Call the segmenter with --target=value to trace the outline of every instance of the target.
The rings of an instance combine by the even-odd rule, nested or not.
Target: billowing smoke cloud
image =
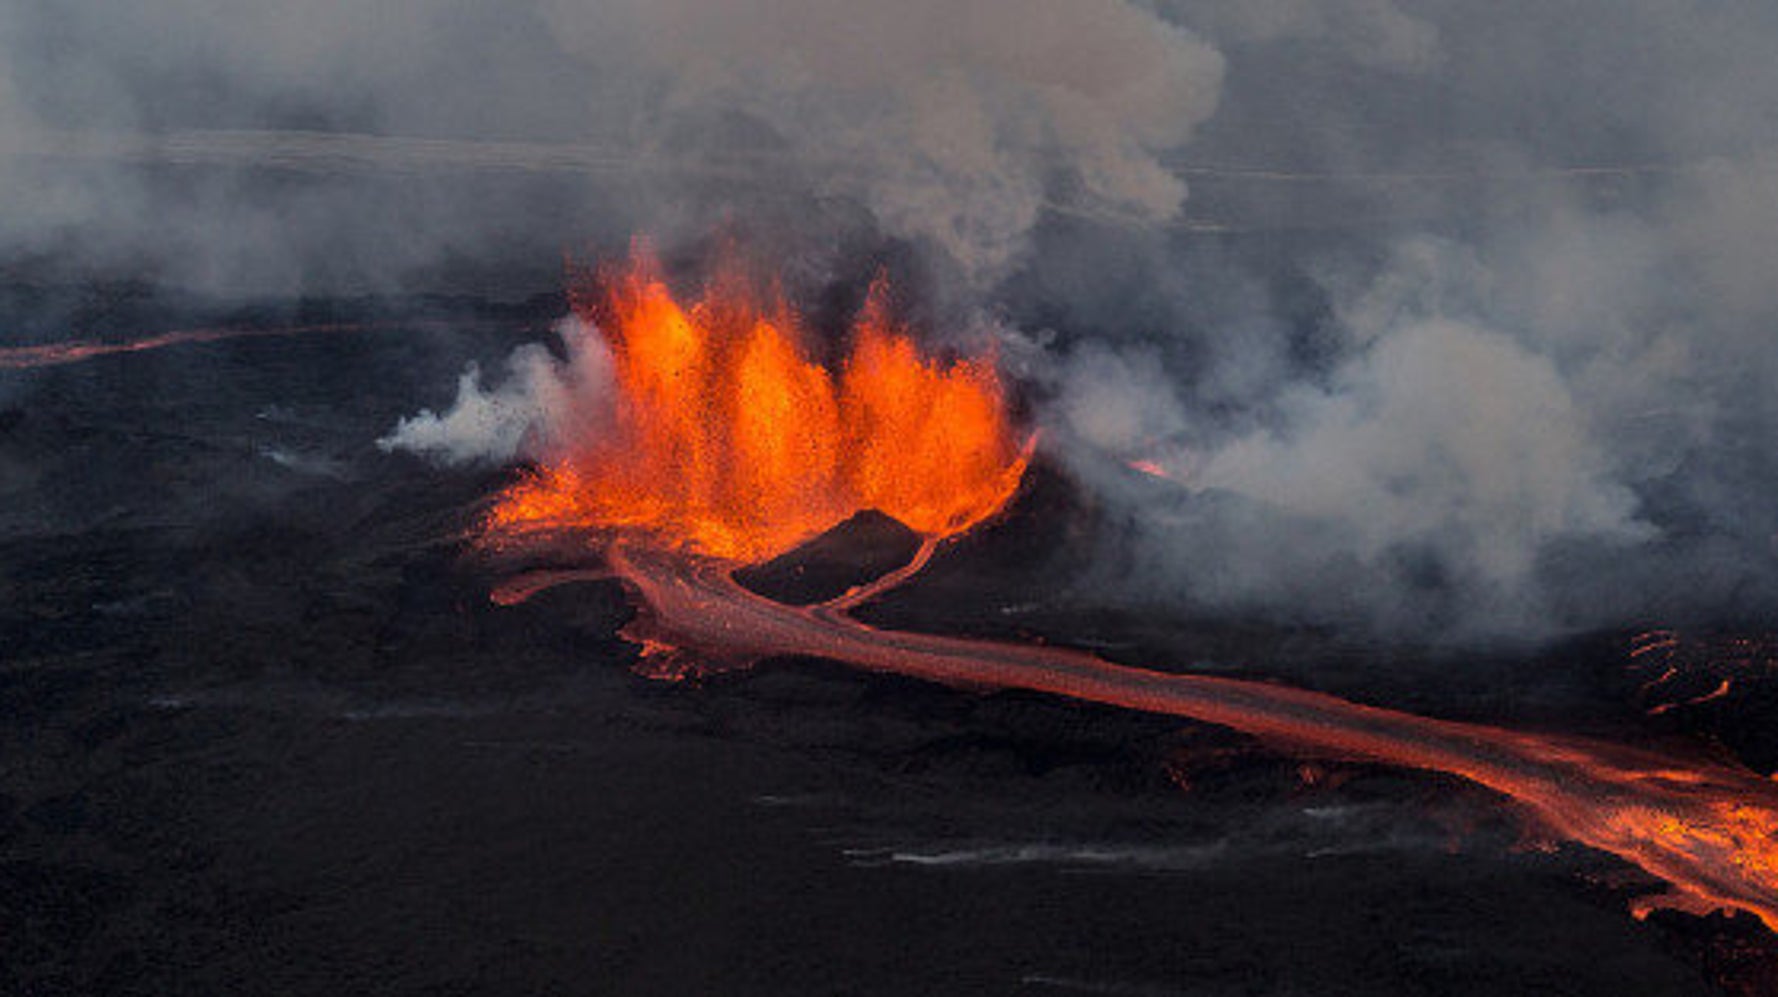
[[[1403,9],[1392,0],[1211,0],[1200,3],[1175,2],[1168,5],[1178,16],[1199,21],[1217,37],[1236,44],[1307,41],[1332,50],[1362,66],[1416,72],[1434,67],[1439,57],[1439,33],[1436,24]]]
[[[1216,106],[1222,58],[1188,31],[1127,0],[981,0],[887,4],[770,0],[717,4],[678,0],[425,0],[373,8],[343,0],[150,0],[121,9],[109,4],[6,0],[0,39],[0,159],[41,194],[0,219],[0,248],[80,240],[85,253],[120,266],[152,265],[182,284],[236,291],[410,286],[438,265],[521,246],[533,257],[558,258],[561,248],[623,239],[643,226],[665,241],[682,231],[702,236],[723,216],[781,214],[786,201],[813,215],[824,197],[862,204],[880,232],[940,250],[976,286],[1006,274],[1049,203],[1161,221],[1178,213],[1186,187],[1156,156],[1184,142]],[[344,132],[364,136],[350,147],[326,136]]]
[[[1711,163],[1669,185],[1640,210],[1599,209],[1566,197],[1542,203],[1535,215],[1487,223],[1469,240],[1405,236],[1359,279],[1344,254],[1314,272],[1326,309],[1319,355],[1297,360],[1295,376],[1251,378],[1242,368],[1291,369],[1277,341],[1205,344],[1191,331],[1140,348],[1209,358],[1205,383],[1103,360],[1105,346],[1087,343],[1056,370],[1054,417],[1084,452],[1063,455],[1128,517],[1107,578],[1149,598],[1159,591],[1207,607],[1362,623],[1414,636],[1534,636],[1639,619],[1719,619],[1770,615],[1778,597],[1778,519],[1768,499],[1778,473],[1769,445],[1778,422],[1762,399],[1778,370],[1768,344],[1778,306],[1769,248],[1778,201],[1771,199],[1774,161]],[[1097,455],[1157,463],[1175,484],[1132,489],[1121,466]]]
[[[515,355],[513,381],[492,392],[484,388],[479,366],[472,363],[460,377],[455,401],[442,415],[425,408],[413,416],[403,418],[391,433],[376,442],[384,452],[403,450],[426,456],[448,466],[482,461],[500,464],[515,459],[527,437],[548,424],[547,410],[535,391],[551,376],[546,372],[535,373],[525,358],[536,356],[530,351],[522,357]]]
[[[1167,220],[1179,212],[1185,185],[1157,161],[1156,154],[1182,144],[1215,107],[1222,69],[1221,56],[1193,35],[1126,0],[919,0],[835,5],[824,0],[746,0],[718,5],[692,0],[636,0],[600,4],[551,0],[549,14],[571,49],[595,57],[611,45],[613,20],[632,29],[646,63],[672,69],[668,108],[730,108],[764,124],[821,186],[862,198],[889,233],[936,243],[978,277],[1002,277],[1019,253],[1051,194],[1051,175],[1061,172],[1095,203],[1148,220]]]
[[[456,398],[442,414],[426,409],[404,419],[376,445],[385,452],[404,451],[417,454],[443,465],[504,464],[518,458],[544,455],[567,442],[597,438],[612,398],[610,359],[601,338],[573,316],[563,321],[559,336],[569,352],[566,360],[559,360],[540,344],[520,347],[509,357],[504,377],[493,387],[484,386],[479,366],[472,362],[459,377]]]
[[[1124,256],[1152,285],[1102,297],[1077,291],[1113,238],[1071,230],[1089,249],[1045,243],[1034,265],[1044,286],[1076,290],[1066,322],[1166,364],[1165,377],[1104,363],[1106,345],[1077,342],[1050,371],[1063,458],[1111,504],[1117,523],[1089,592],[1117,586],[1130,597],[1309,621],[1339,621],[1412,637],[1523,637],[1654,620],[1768,620],[1778,608],[1778,518],[1767,499],[1778,479],[1772,408],[1761,401],[1778,365],[1768,343],[1777,317],[1778,93],[1760,49],[1778,40],[1778,17],[1757,6],[1634,4],[1600,7],[1500,8],[1454,2],[1415,6],[1412,26],[1387,4],[1174,4],[1171,11],[1223,45],[1231,60],[1224,107],[1195,144],[1267,159],[1201,173],[1195,210],[1258,229],[1210,252],[1172,240]],[[1348,43],[1360,35],[1404,41],[1394,56]],[[1125,462],[1171,474],[1171,484],[1132,473]]]
[[[1602,448],[1587,431],[1586,420],[1550,360],[1526,351],[1501,333],[1434,318],[1397,329],[1335,372],[1330,386],[1297,388],[1280,400],[1287,428],[1241,436],[1216,451],[1196,476],[1196,483],[1252,497],[1289,515],[1342,524],[1359,559],[1371,563],[1395,544],[1412,544],[1433,550],[1443,564],[1467,569],[1491,584],[1518,585],[1532,572],[1539,543],[1563,535],[1635,537],[1640,531],[1630,492],[1610,478]]]
[[[1188,429],[1185,410],[1152,351],[1137,349],[1123,355],[1096,341],[1088,341],[1070,357],[1062,373],[1056,407],[1063,420],[1082,441],[1094,448],[1129,459],[1159,455],[1165,442]]]
[[[892,243],[947,274],[1028,334],[1007,352],[1037,383],[1048,448],[1111,513],[1101,572],[1083,592],[1423,634],[1542,634],[1642,620],[1769,614],[1778,603],[1774,379],[1778,289],[1778,7],[1760,0],[994,0],[818,3],[813,0],[420,0],[399,4],[254,0],[0,0],[1,258],[62,259],[232,294],[438,289],[525,295],[554,287],[563,248],[618,247],[638,230],[653,233],[667,256],[727,218],[785,230],[786,269],[821,270],[822,256]],[[454,406],[405,421],[383,443],[449,460],[505,460],[596,415],[564,401],[598,378],[596,361],[529,352],[497,376],[467,372]]]

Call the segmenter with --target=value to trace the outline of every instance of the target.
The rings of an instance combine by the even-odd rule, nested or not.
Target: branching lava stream
[[[1643,901],[1637,914],[1662,905],[1702,913],[1721,908],[1747,910],[1778,931],[1778,784],[1731,764],[1685,760],[1602,742],[1421,717],[1289,687],[1210,676],[1165,673],[1114,664],[1082,651],[875,629],[848,616],[852,595],[806,609],[783,605],[754,594],[733,581],[730,564],[619,544],[607,551],[611,566],[643,602],[642,612],[624,633],[653,656],[696,656],[736,663],[771,656],[809,656],[952,686],[1027,690],[1225,726],[1305,752],[1329,754],[1460,776],[1514,799],[1560,836],[1613,853],[1672,885],[1673,893]]]
[[[1727,908],[1750,912],[1778,931],[1778,784],[1726,761],[1684,759],[1596,741],[1420,717],[1284,686],[1115,665],[1082,651],[875,629],[848,615],[859,605],[914,577],[941,543],[996,515],[1012,499],[1030,459],[1031,442],[1016,431],[990,356],[930,359],[890,317],[886,285],[880,280],[852,326],[848,350],[829,367],[807,353],[802,325],[781,301],[764,304],[726,284],[687,308],[675,301],[653,261],[640,252],[628,271],[574,297],[585,326],[603,335],[612,359],[615,404],[602,430],[570,440],[497,498],[486,523],[489,539],[563,530],[608,537],[607,564],[640,597],[641,611],[624,635],[644,645],[644,668],[663,679],[771,656],[809,656],[951,686],[1032,691],[1225,726],[1304,752],[1350,757],[1463,777],[1522,803],[1549,831],[1619,856],[1671,885],[1672,894],[1642,902],[1638,914],[1661,904],[1698,912]],[[821,605],[795,607],[767,600],[734,581],[734,568],[774,557],[866,508],[890,515],[926,538],[910,564]],[[588,572],[557,572],[516,577],[495,589],[494,600],[508,605]]]

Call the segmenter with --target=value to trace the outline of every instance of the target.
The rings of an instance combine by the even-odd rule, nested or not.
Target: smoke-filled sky
[[[1030,386],[1052,455],[1096,498],[1107,528],[1095,590],[1181,607],[1357,625],[1405,635],[1534,636],[1653,620],[1770,617],[1778,603],[1773,324],[1778,310],[1778,6],[1753,0],[912,0],[902,3],[802,0],[139,0],[0,0],[0,259],[54,260],[77,271],[146,273],[170,285],[222,296],[475,288],[517,295],[547,289],[565,248],[612,247],[645,230],[671,251],[737,219],[772,232],[790,270],[844,272],[839,247],[891,243],[929,269],[952,314],[999,329],[1007,362]],[[513,451],[533,393],[558,382],[545,356],[528,353],[508,382],[495,370],[465,389],[455,422],[411,424],[443,453],[474,451],[474,427],[498,423],[497,450]],[[1128,461],[1158,464],[1172,482],[1130,472]]]

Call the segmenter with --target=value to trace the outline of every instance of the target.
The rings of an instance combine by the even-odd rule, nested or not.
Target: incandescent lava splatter
[[[861,510],[878,509],[928,537],[960,533],[999,511],[1015,492],[1027,464],[1029,446],[1016,435],[991,357],[972,357],[946,363],[927,357],[889,315],[887,282],[879,278],[852,326],[849,351],[833,371],[809,357],[801,324],[782,301],[763,307],[737,280],[716,281],[702,300],[687,307],[676,301],[655,264],[640,250],[627,271],[583,287],[574,299],[584,335],[606,336],[618,390],[608,427],[591,439],[573,441],[498,499],[489,521],[499,531],[571,527],[601,528],[648,535],[656,544],[732,560],[763,560],[823,531]]]

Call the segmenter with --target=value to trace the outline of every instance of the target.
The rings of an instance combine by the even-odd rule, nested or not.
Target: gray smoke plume
[[[1230,61],[1223,106],[1192,148],[1225,150],[1226,165],[1195,169],[1195,212],[1235,229],[1211,250],[1173,238],[1144,245],[1079,228],[1038,246],[1030,284],[1063,289],[1073,304],[1032,310],[1121,344],[1120,355],[1157,357],[1168,373],[1105,363],[1106,345],[1078,340],[1048,370],[1064,459],[1108,501],[1119,523],[1092,589],[1121,585],[1134,598],[1455,639],[1536,638],[1583,628],[1662,620],[1769,620],[1778,605],[1778,518],[1766,497],[1778,481],[1769,395],[1778,360],[1769,344],[1778,316],[1778,79],[1765,51],[1778,40],[1778,14],[1754,4],[1485,5],[1449,2],[1415,5],[1411,19],[1390,4],[1174,3],[1166,9],[1220,45]],[[1093,273],[1112,245],[1149,284]],[[1167,484],[1130,472],[1127,464],[1168,473]]]
[[[978,287],[1009,272],[1048,203],[1164,221],[1179,212],[1186,186],[1156,158],[1184,141],[1215,107],[1222,57],[1186,30],[1127,0],[982,0],[885,4],[771,0],[718,4],[676,0],[424,0],[372,8],[342,0],[152,0],[130,5],[5,0],[0,6],[0,159],[16,190],[34,189],[0,219],[0,246],[37,248],[71,239],[108,263],[155,265],[183,283],[232,290],[402,286],[442,262],[517,245],[558,258],[562,247],[621,240],[643,225],[668,242],[678,231],[705,234],[716,219],[840,197],[863,205],[882,232],[940,250]]]
[[[231,295],[441,289],[522,296],[554,287],[563,249],[607,251],[646,231],[668,255],[735,218],[775,232],[787,272],[841,272],[832,257],[889,244],[1007,327],[1004,357],[1032,382],[1047,449],[1107,511],[1107,540],[1083,595],[1426,635],[1532,637],[1641,620],[1770,617],[1778,603],[1774,380],[1778,307],[1778,7],[1754,0],[995,0],[819,3],[814,0],[412,0],[403,4],[253,0],[0,0],[0,259],[61,260]],[[445,459],[503,459],[597,412],[572,411],[563,394],[598,377],[531,352],[489,385],[470,371],[452,408],[406,421],[384,441]]]
[[[1222,58],[1193,35],[1126,0],[920,0],[836,5],[822,0],[745,0],[717,5],[691,0],[631,0],[599,4],[552,0],[548,15],[570,50],[596,58],[610,53],[613,23],[647,65],[672,69],[664,105],[670,109],[720,107],[765,125],[795,164],[805,164],[821,188],[860,197],[889,233],[934,242],[978,278],[1001,277],[1016,259],[1051,194],[1050,175],[1062,171],[1093,203],[1147,220],[1170,220],[1182,206],[1185,184],[1156,160],[1156,153],[1181,145],[1216,106]]]

